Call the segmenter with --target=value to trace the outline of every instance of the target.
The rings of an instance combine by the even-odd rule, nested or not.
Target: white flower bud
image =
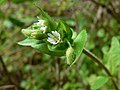
[[[45,22],[45,20],[38,20],[38,22],[36,24],[39,26],[44,26]]]
[[[46,32],[47,28],[47,26],[44,26],[39,29],[43,31],[44,34]]]

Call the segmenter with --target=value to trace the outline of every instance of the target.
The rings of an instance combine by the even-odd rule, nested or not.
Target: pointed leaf
[[[32,39],[28,38],[22,41],[18,42],[19,45],[28,46],[32,46],[32,45],[40,43],[40,40]]]
[[[74,47],[73,47],[75,51],[75,59],[71,65],[72,66],[75,62],[76,64],[76,62],[80,56],[84,48],[85,44],[87,40],[87,35],[86,30],[84,30],[80,32],[73,42],[74,43]]]
[[[43,17],[47,19],[50,26],[51,30],[55,30],[57,26],[54,20],[45,12],[40,8],[37,6],[37,7],[39,10],[42,16]]]
[[[117,66],[120,65],[120,44],[117,38],[115,37],[113,37],[112,40],[111,47],[107,54],[106,55],[107,58],[103,58],[108,62],[107,64],[111,73],[114,74],[115,74],[116,70],[117,70]]]
[[[110,78],[108,77],[100,76],[98,77],[94,80],[94,81],[91,86],[91,90],[96,90],[103,86],[104,84],[108,82]]]
[[[65,35],[64,36],[68,39],[66,40],[71,40],[72,36],[72,31],[70,27],[63,21],[60,21],[58,25],[57,30],[62,30],[63,31],[64,29]]]

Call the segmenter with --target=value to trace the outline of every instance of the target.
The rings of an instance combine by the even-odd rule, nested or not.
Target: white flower
[[[60,41],[60,34],[56,31],[52,31],[52,35],[51,33],[48,33],[48,37],[49,36],[47,40],[49,42],[52,44],[54,44],[54,45],[59,43]]]
[[[44,34],[47,28],[47,26],[44,26],[39,29],[43,31]]]
[[[38,22],[36,24],[39,26],[44,26],[45,20],[38,20]]]

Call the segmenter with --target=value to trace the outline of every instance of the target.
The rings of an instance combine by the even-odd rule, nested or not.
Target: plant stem
[[[8,73],[7,69],[3,61],[2,56],[0,56],[0,63],[1,63],[5,74],[8,78],[9,82],[12,83],[12,80]]]
[[[55,59],[56,63],[55,68],[56,66],[56,90],[59,90],[60,88],[60,58],[56,57]]]
[[[5,64],[1,55],[0,56],[0,63],[1,63],[5,74],[8,78],[9,82],[14,85],[15,89],[15,90],[19,90],[17,86],[13,81],[10,75],[9,74]]]
[[[98,64],[107,74],[111,79],[114,86],[116,90],[119,90],[112,75],[106,67],[102,64],[100,59],[92,53],[86,49],[84,47],[83,52],[83,53],[87,55],[87,56],[91,58],[91,60],[92,60]]]

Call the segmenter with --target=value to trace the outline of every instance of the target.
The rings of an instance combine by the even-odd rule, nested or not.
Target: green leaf
[[[94,80],[94,81],[91,86],[91,90],[96,90],[103,86],[104,84],[108,82],[110,78],[109,77],[99,76]]]
[[[36,6],[39,10],[42,16],[43,17],[48,20],[48,22],[50,26],[51,30],[55,30],[57,26],[54,20],[45,12],[40,8],[37,6]]]
[[[66,46],[66,43],[60,43],[62,44],[54,45],[49,44],[47,45],[49,50],[52,51],[66,51],[66,48],[69,46]]]
[[[22,41],[18,42],[19,45],[28,46],[30,46],[40,43],[40,40],[32,39],[28,38]]]
[[[71,67],[74,63],[76,63],[82,52],[84,48],[85,44],[87,40],[87,35],[86,30],[84,30],[80,32],[73,42],[74,43],[74,47],[73,47],[75,51],[75,58],[72,64],[71,63]]]
[[[63,21],[60,21],[57,28],[58,31],[63,31],[63,29],[65,33],[64,34],[64,35],[67,39],[68,40],[70,41],[72,37],[72,31],[70,27]]]
[[[107,61],[107,65],[109,69],[112,74],[115,74],[117,70],[117,66],[120,65],[120,44],[117,38],[115,37],[112,38],[111,47],[107,54],[104,55],[104,60]]]
[[[71,64],[72,60],[73,62],[74,56],[74,50],[71,46],[66,50],[66,54],[67,64]]]
[[[6,0],[0,0],[0,5],[6,2]]]
[[[36,44],[32,45],[32,47],[43,53],[55,56],[62,56],[66,53],[63,51],[50,51],[48,48],[46,43],[41,43],[43,44]]]
[[[72,33],[72,39],[74,40],[76,38],[77,34],[73,29],[71,29]]]
[[[28,39],[26,39],[17,43],[20,45],[26,46],[30,46],[39,51],[43,53],[55,56],[62,56],[66,53],[65,52],[64,50],[58,51],[54,50],[56,51],[50,51],[48,48],[47,44],[42,42],[42,41],[34,39],[26,38]]]

